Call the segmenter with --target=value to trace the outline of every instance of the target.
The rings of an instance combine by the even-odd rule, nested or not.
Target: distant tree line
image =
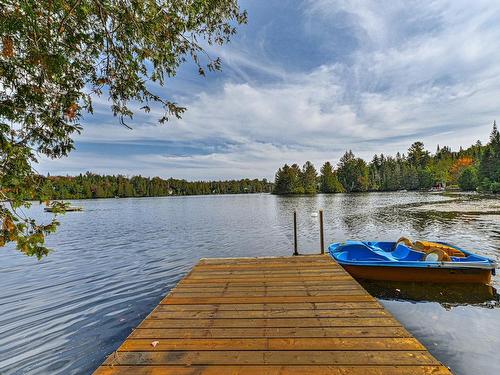
[[[330,162],[325,162],[320,171],[319,176],[314,165],[308,161],[301,168],[296,163],[290,166],[286,164],[276,172],[273,193],[278,194],[303,194],[353,192],[379,191],[416,190],[427,190],[436,186],[445,186],[466,191],[478,190],[484,192],[500,193],[500,134],[494,121],[493,127],[488,144],[482,145],[480,141],[466,149],[454,152],[448,147],[437,147],[436,153],[432,155],[426,150],[422,142],[413,142],[406,155],[397,153],[395,157],[381,154],[374,156],[370,163],[366,163],[363,159],[356,157],[352,151],[347,151],[340,159],[336,170]]]
[[[192,195],[228,194],[251,193],[268,193],[272,191],[272,184],[265,179],[249,179],[222,181],[196,181],[192,182],[181,179],[164,179],[157,177],[152,178],[136,176],[130,178],[120,175],[100,175],[88,172],[77,176],[38,176],[41,196],[36,198],[45,200],[70,199],[79,199],[124,197],[146,197]]]

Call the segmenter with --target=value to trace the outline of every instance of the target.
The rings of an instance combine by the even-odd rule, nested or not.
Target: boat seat
[[[465,254],[461,251],[457,249],[447,245],[439,243],[426,241],[415,241],[414,243],[406,237],[402,237],[394,244],[393,253],[398,251],[396,250],[400,248],[399,252],[403,255],[409,251],[417,252],[418,257],[413,259],[404,259],[407,260],[420,260],[433,259],[437,257],[439,261],[451,261],[452,257],[459,258],[466,258]],[[431,257],[427,258],[426,254],[433,254]],[[400,255],[398,259],[402,259]]]
[[[415,249],[427,253],[432,252],[436,250],[440,250],[450,257],[459,257],[461,258],[466,257],[463,252],[450,246],[438,243],[426,241],[416,241],[414,245]]]
[[[400,243],[396,247],[390,254],[397,260],[414,261],[422,259],[423,253],[414,250],[404,244]]]
[[[423,254],[422,261],[428,261],[432,262],[439,261],[448,262],[452,261],[452,258],[444,251],[440,249],[434,249],[434,250],[427,252]]]

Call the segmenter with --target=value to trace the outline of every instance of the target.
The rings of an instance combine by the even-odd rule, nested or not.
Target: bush
[[[500,193],[500,182],[492,182],[490,185],[490,191],[493,193]]]
[[[478,187],[478,191],[482,192],[486,192],[490,191],[490,188],[491,182],[488,178],[484,178],[479,184]]]
[[[500,182],[498,181],[491,181],[490,179],[486,178],[481,181],[481,182],[478,187],[479,192],[492,193],[500,193]]]
[[[461,190],[468,191],[475,191],[478,185],[478,177],[477,170],[473,167],[468,167],[463,170],[458,179],[458,183],[460,187]]]
[[[423,169],[418,171],[418,177],[419,185],[421,189],[428,189],[432,187],[434,183],[434,179],[433,175],[431,171],[427,169]]]

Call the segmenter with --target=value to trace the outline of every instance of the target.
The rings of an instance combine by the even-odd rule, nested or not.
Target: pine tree
[[[418,168],[424,168],[427,164],[429,162],[430,156],[429,152],[424,149],[424,144],[418,141],[412,144],[408,150],[408,155],[407,159],[410,164]],[[441,151],[443,152],[444,147]]]
[[[288,179],[289,175],[288,171],[290,167],[286,164],[281,168],[279,168],[275,175],[275,182],[273,192],[273,194],[286,194],[289,188],[290,183],[289,183]]]
[[[339,181],[337,175],[333,169],[333,167],[330,162],[325,162],[321,169],[320,184],[320,191],[323,193],[337,193],[345,191],[342,185]]]
[[[361,158],[356,158],[351,150],[348,150],[341,158],[339,162],[338,175],[339,180],[347,192],[360,192],[368,190],[368,169],[366,163]]]
[[[298,164],[293,164],[290,169],[289,171],[290,177],[290,189],[289,193],[292,194],[304,194],[305,192],[302,176],[302,172]]]
[[[302,168],[302,172],[301,176],[303,189],[305,194],[317,194],[317,172],[313,164],[309,161],[307,161]]]
[[[458,179],[458,183],[461,190],[468,191],[473,191],[477,189],[478,183],[477,170],[472,166],[470,166],[464,169],[463,169]]]
[[[286,164],[277,171],[275,178],[275,183],[273,193],[278,195],[295,194],[304,194],[304,189],[302,181],[302,172],[297,164],[293,164],[291,167]]]
[[[481,190],[496,191],[500,189],[500,134],[497,128],[496,121],[493,124],[493,128],[491,133],[489,142],[486,146],[481,158],[479,169],[479,177],[481,181],[480,186]]]

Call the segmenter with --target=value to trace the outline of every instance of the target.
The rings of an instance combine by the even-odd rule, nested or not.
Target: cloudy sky
[[[326,159],[336,163],[346,149],[368,160],[376,153],[393,154],[406,151],[412,142],[421,139],[429,150],[435,151],[436,145],[467,146],[478,140],[487,141],[492,122],[500,112],[500,2],[475,0],[426,1],[280,0],[249,0],[239,2],[248,12],[248,24],[240,27],[238,35],[227,46],[210,49],[211,54],[222,58],[224,71],[201,78],[192,65],[183,66],[178,76],[161,89],[165,96],[189,108],[181,120],[159,125],[155,113],[135,116],[132,130],[124,129],[112,115],[106,98],[95,99],[96,113],[83,119],[84,131],[77,137],[76,150],[67,158],[59,160],[41,160],[38,171],[66,175],[89,171],[101,173],[185,178],[189,180],[255,177],[273,178],[276,169],[284,163],[312,161],[319,167]]]

